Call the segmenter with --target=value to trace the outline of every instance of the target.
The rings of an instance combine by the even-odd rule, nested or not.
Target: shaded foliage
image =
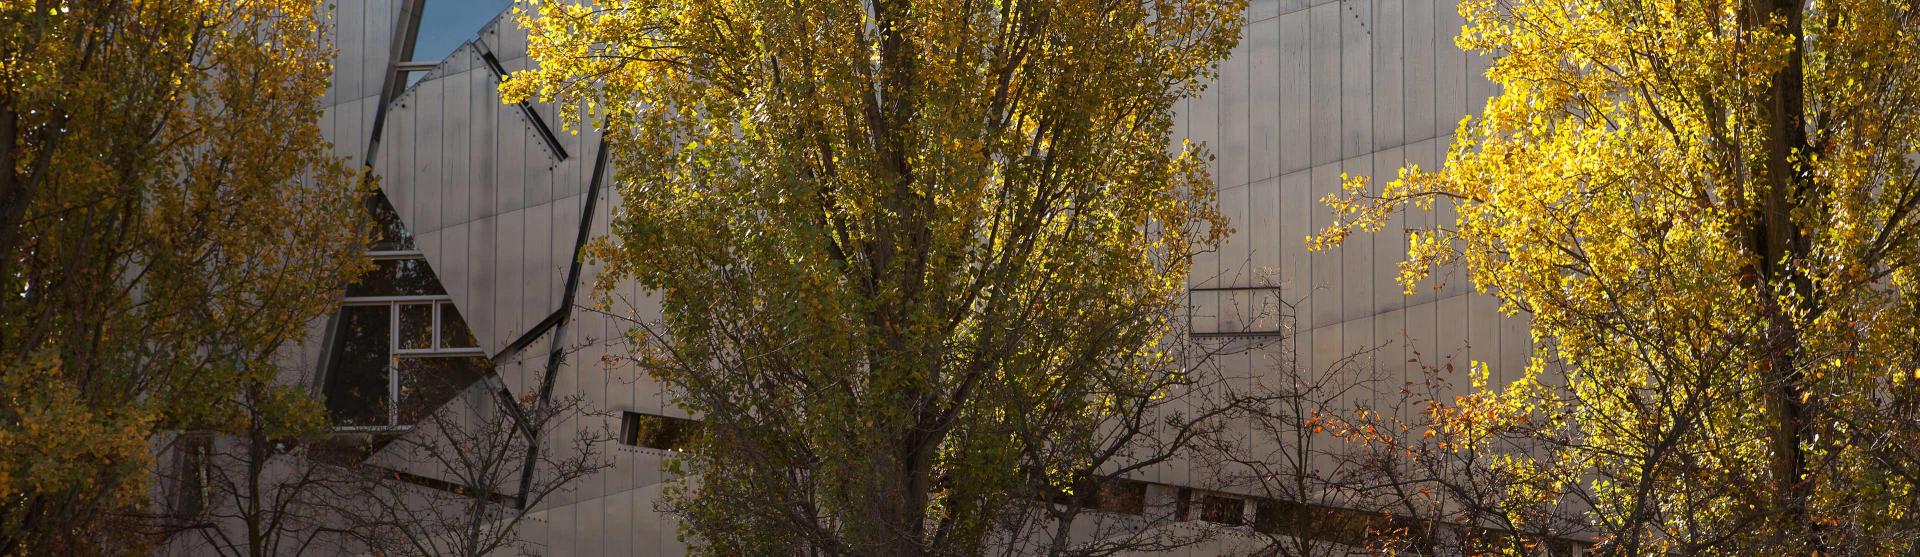
[[[182,429],[242,431],[251,415],[241,404],[274,380],[273,353],[334,303],[334,291],[361,270],[356,253],[365,230],[353,173],[336,161],[317,130],[329,65],[315,62],[325,17],[312,1],[96,1],[0,2],[0,383],[0,552],[15,554],[94,554],[138,551],[150,541],[146,512],[151,463],[149,440],[158,432]],[[312,404],[285,404],[271,419],[297,425],[317,418]]]

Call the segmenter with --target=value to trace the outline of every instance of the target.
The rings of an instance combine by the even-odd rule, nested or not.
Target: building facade
[[[335,0],[333,42],[337,50],[323,129],[341,157],[368,165],[382,193],[370,208],[382,224],[381,238],[370,248],[376,271],[343,293],[345,306],[287,354],[288,381],[303,382],[323,396],[341,432],[374,438],[418,435],[420,422],[458,397],[505,393],[516,400],[575,396],[606,414],[571,417],[558,431],[607,431],[609,466],[538,502],[519,532],[531,550],[550,555],[677,555],[684,551],[672,520],[653,506],[669,477],[662,464],[688,419],[652,379],[617,363],[626,326],[613,317],[583,309],[597,269],[579,259],[582,242],[604,234],[617,199],[596,130],[562,131],[553,105],[502,103],[496,87],[503,75],[527,67],[526,40],[500,0]],[[1445,272],[1412,295],[1392,280],[1406,247],[1404,233],[1360,234],[1335,251],[1309,252],[1303,239],[1331,221],[1319,199],[1338,190],[1342,174],[1390,177],[1404,164],[1434,167],[1444,158],[1456,125],[1495,92],[1483,75],[1488,59],[1458,50],[1451,41],[1464,24],[1452,0],[1252,0],[1240,45],[1203,96],[1180,105],[1175,134],[1211,146],[1221,208],[1235,229],[1221,249],[1196,261],[1189,300],[1190,331],[1243,343],[1220,359],[1219,372],[1254,383],[1293,373],[1340,373],[1370,385],[1339,396],[1351,404],[1393,395],[1389,386],[1420,382],[1424,368],[1488,361],[1498,382],[1524,362],[1531,345],[1523,319],[1501,317],[1492,298],[1473,292],[1463,274]],[[1172,464],[1136,479],[1137,500],[1118,512],[1148,513],[1177,507],[1193,527],[1248,528],[1270,497],[1249,487],[1226,485],[1186,464]],[[1208,555],[1258,549],[1258,537],[1227,535],[1173,554]],[[645,292],[630,287],[615,295],[644,314],[652,307]],[[444,471],[395,459],[392,466],[430,482]],[[1445,211],[1398,216],[1411,225],[1451,222]],[[1249,429],[1249,455],[1285,448]],[[565,453],[570,435],[552,435],[537,450]],[[379,460],[394,446],[371,442],[367,458]]]

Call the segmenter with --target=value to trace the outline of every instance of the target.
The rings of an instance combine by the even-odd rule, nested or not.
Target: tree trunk
[[[1749,28],[1757,32],[1776,20],[1783,26],[1778,30],[1793,40],[1787,63],[1771,77],[1768,94],[1761,109],[1767,149],[1763,176],[1766,181],[1765,195],[1755,210],[1751,242],[1755,257],[1758,303],[1767,322],[1761,349],[1767,375],[1766,408],[1771,449],[1770,471],[1774,482],[1773,507],[1781,525],[1782,547],[1800,548],[1799,554],[1825,553],[1807,507],[1811,483],[1806,477],[1805,457],[1801,445],[1807,425],[1803,396],[1806,390],[1798,366],[1803,342],[1793,316],[1809,308],[1815,299],[1803,267],[1808,249],[1807,239],[1791,213],[1810,190],[1809,175],[1795,166],[1808,147],[1804,100],[1804,54],[1801,3],[1797,0],[1748,0]],[[1791,301],[1781,298],[1793,293]]]
[[[882,450],[873,455],[872,475],[856,494],[863,499],[862,510],[864,524],[855,524],[852,538],[855,554],[865,556],[924,556],[926,548],[922,547],[925,531],[927,494],[924,489],[924,470],[917,470],[912,458],[902,458],[906,454],[886,454]]]

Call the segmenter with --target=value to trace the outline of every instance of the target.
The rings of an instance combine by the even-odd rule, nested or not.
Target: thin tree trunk
[[[1806,476],[1805,458],[1801,446],[1807,423],[1804,401],[1805,386],[1798,367],[1803,340],[1794,318],[1815,303],[1803,266],[1808,244],[1792,213],[1808,190],[1808,174],[1797,168],[1796,158],[1804,155],[1809,143],[1804,114],[1804,56],[1801,1],[1797,0],[1751,0],[1747,10],[1753,30],[1762,29],[1777,19],[1793,44],[1787,63],[1772,76],[1764,111],[1765,138],[1768,151],[1764,171],[1767,186],[1755,216],[1751,240],[1756,258],[1759,304],[1767,321],[1762,347],[1768,382],[1766,405],[1771,450],[1770,469],[1774,484],[1773,506],[1782,526],[1783,546],[1803,549],[1799,554],[1824,553],[1807,508],[1811,483]],[[1781,299],[1791,293],[1791,301]]]

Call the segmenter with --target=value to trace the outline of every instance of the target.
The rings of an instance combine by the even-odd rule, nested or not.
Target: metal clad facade
[[[1406,163],[1432,168],[1442,161],[1456,124],[1495,91],[1481,75],[1488,62],[1452,46],[1463,21],[1449,0],[1252,0],[1240,45],[1207,92],[1178,106],[1175,135],[1203,142],[1218,157],[1212,167],[1233,232],[1221,249],[1197,259],[1191,287],[1230,289],[1194,292],[1196,329],[1237,330],[1261,310],[1257,288],[1277,288],[1280,297],[1297,305],[1287,346],[1267,346],[1228,356],[1220,368],[1239,387],[1282,375],[1285,348],[1297,355],[1303,372],[1326,369],[1355,351],[1379,351],[1342,372],[1392,385],[1420,381],[1419,364],[1464,368],[1466,359],[1488,361],[1499,379],[1511,379],[1531,348],[1523,320],[1499,316],[1493,298],[1472,292],[1460,271],[1436,273],[1436,282],[1407,295],[1393,279],[1407,242],[1398,228],[1452,222],[1450,212],[1402,214],[1387,233],[1353,236],[1342,249],[1309,253],[1303,240],[1331,221],[1319,199],[1338,190],[1342,173],[1388,180]],[[588,224],[594,237],[605,235],[618,200],[609,183],[590,184],[599,136],[593,128],[570,134],[560,128],[556,106],[535,103],[532,113],[553,130],[561,156],[517,106],[501,103],[486,52],[509,71],[528,67],[525,35],[503,16],[487,26],[389,105],[374,173],[488,355],[498,353],[559,309],[589,188],[602,188]],[[683,552],[672,522],[653,509],[665,476],[659,451],[610,446],[613,467],[538,508],[522,535],[553,555],[669,555]],[[323,128],[342,156],[360,163],[366,154],[401,3],[397,0],[337,0],[335,13],[335,76],[327,94]],[[558,395],[578,394],[615,417],[578,417],[572,428],[618,428],[618,411],[683,416],[659,385],[628,366],[607,364],[625,351],[622,323],[592,311],[575,311],[561,343],[571,351],[555,380]],[[550,338],[539,338],[497,363],[502,382],[523,397],[543,374]],[[653,313],[658,307],[634,284],[614,291],[616,312],[625,304]],[[1172,462],[1147,479],[1173,485],[1198,483],[1186,464]],[[597,267],[587,264],[581,273],[578,303],[588,304]],[[1393,393],[1366,391],[1350,394],[1350,405]],[[1255,439],[1250,451],[1270,450],[1274,441]],[[562,439],[548,439],[547,451],[567,451]],[[1186,550],[1205,556],[1219,547]]]

